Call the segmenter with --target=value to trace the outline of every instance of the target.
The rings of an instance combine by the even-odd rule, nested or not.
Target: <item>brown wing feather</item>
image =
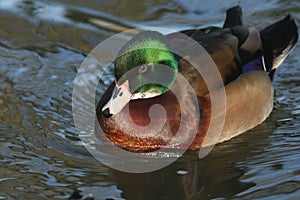
[[[242,73],[242,62],[239,55],[239,38],[243,36],[238,37],[233,33],[232,29],[221,29],[213,27],[210,27],[205,29],[189,30],[181,32],[181,33],[185,34],[193,39],[201,45],[205,49],[212,59],[216,65],[219,71],[225,85],[234,80]],[[208,90],[204,80],[198,72],[185,58],[199,57],[202,52],[191,52],[188,47],[182,47],[183,49],[187,49],[187,51],[182,50],[183,54],[179,60],[179,71],[182,75],[186,77],[193,87],[195,91],[198,96],[203,96],[207,94]],[[235,32],[246,34],[248,29],[244,27],[240,26],[241,31],[237,31],[235,26]],[[205,66],[201,65],[202,70],[209,70],[209,68],[215,66]],[[176,45],[177,40],[170,40],[171,45]],[[206,77],[209,79],[215,78],[215,74],[211,74],[212,77]],[[166,36],[170,38],[174,37],[174,33]],[[215,89],[219,87],[219,85],[215,85]]]

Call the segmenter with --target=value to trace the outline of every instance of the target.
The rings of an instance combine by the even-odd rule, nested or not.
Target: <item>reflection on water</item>
[[[76,133],[71,112],[71,97],[72,85],[78,69],[86,54],[104,39],[118,32],[132,27],[153,26],[179,29],[211,25],[220,25],[223,21],[225,9],[235,4],[219,0],[211,2],[174,0],[167,1],[138,1],[134,4],[129,4],[125,1],[112,0],[99,2],[93,1],[66,0],[62,1],[0,0],[0,123],[0,198],[23,199],[35,198],[65,199],[76,187],[86,193],[92,192],[99,199],[191,199],[236,198],[250,199],[267,197],[279,199],[286,198],[295,199],[299,198],[300,176],[299,152],[300,132],[299,116],[300,110],[300,71],[299,48],[296,49],[278,71],[274,83],[276,89],[275,108],[270,117],[261,125],[245,134],[219,145],[205,158],[199,161],[192,151],[168,167],[159,171],[145,174],[129,174],[111,170],[97,162],[84,148]],[[296,1],[240,1],[244,11],[245,23],[259,27],[263,27],[290,12],[296,19],[296,23],[300,24],[300,3]]]

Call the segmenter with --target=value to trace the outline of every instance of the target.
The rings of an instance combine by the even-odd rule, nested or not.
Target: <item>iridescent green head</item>
[[[134,36],[120,51],[117,58],[114,63],[115,67],[116,87],[111,99],[103,109],[103,113],[105,116],[105,109],[108,114],[106,116],[120,112],[125,105],[132,99],[141,99],[154,97],[163,94],[169,90],[175,82],[178,71],[178,62],[175,56],[172,52],[168,42],[162,34],[154,31],[145,31]],[[112,103],[114,101],[117,103]]]
[[[145,98],[162,94],[169,90],[169,89],[175,81],[178,70],[178,64],[174,55],[171,51],[168,43],[162,34],[152,31],[146,31],[137,35],[124,46],[119,53],[119,57],[115,60],[115,76],[117,81],[122,82],[128,79],[131,92],[135,95],[134,98]],[[165,71],[169,69],[169,74]]]

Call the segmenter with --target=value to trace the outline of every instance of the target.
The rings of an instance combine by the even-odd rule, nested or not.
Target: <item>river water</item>
[[[244,199],[300,199],[300,95],[300,50],[298,45],[277,72],[274,79],[275,93],[275,109],[266,121],[254,129],[227,142],[215,146],[211,153],[203,159],[195,159],[194,153],[189,153],[171,165],[158,171],[142,174],[130,174],[109,169],[91,156],[85,148],[77,134],[72,115],[72,94],[73,82],[79,67],[86,55],[99,43],[109,37],[126,29],[147,26],[155,26],[180,30],[186,28],[202,27],[208,25],[222,25],[226,9],[239,3],[234,1],[168,0],[134,1],[109,0],[109,1],[81,0],[0,0],[0,141],[0,199],[66,199],[77,188],[85,194],[93,193],[96,199]],[[239,1],[244,11],[244,23],[261,28],[290,13],[296,19],[296,23],[300,26],[300,1],[285,0]]]

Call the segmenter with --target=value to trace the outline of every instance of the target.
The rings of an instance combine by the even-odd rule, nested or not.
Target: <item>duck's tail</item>
[[[298,34],[297,27],[293,19],[289,14],[285,18],[267,27],[260,32],[261,39],[265,65],[266,69],[269,73],[271,80],[277,67],[283,62],[295,45],[298,39]]]
[[[227,10],[226,14],[226,18],[224,23],[223,28],[227,28],[236,26],[241,25],[243,25],[242,14],[242,10],[240,6],[235,6]]]
[[[283,19],[265,28],[259,32],[259,31],[253,28],[246,29],[238,28],[234,28],[243,25],[242,20],[242,10],[240,6],[235,6],[227,10],[226,17],[223,27],[226,28],[231,28],[232,32],[239,38],[240,43],[239,49],[239,53],[244,64],[243,69],[244,72],[258,68],[263,69],[268,72],[271,79],[272,79],[275,71],[288,55],[295,45],[298,39],[297,27],[292,17],[288,15]],[[262,54],[264,59],[261,59]],[[261,58],[256,57],[258,56]]]

